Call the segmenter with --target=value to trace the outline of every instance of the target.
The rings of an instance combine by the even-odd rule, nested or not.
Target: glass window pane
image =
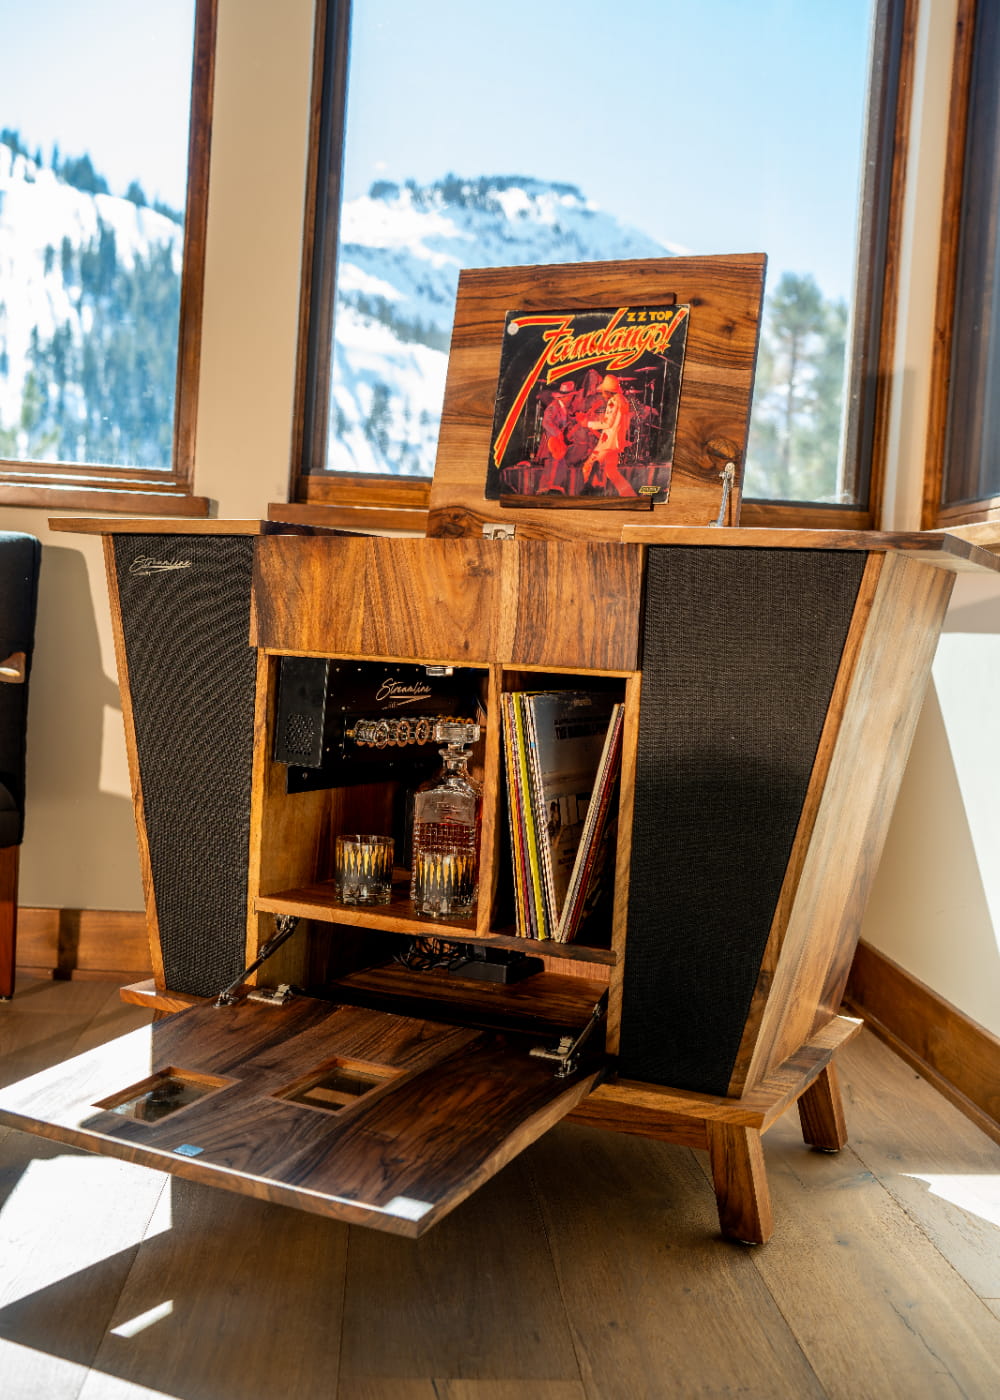
[[[327,463],[337,471],[432,474],[457,275],[461,267],[763,251],[769,255],[768,289],[745,492],[756,497],[843,501],[839,462],[867,97],[872,0],[846,0],[836,5],[795,5],[786,0],[638,0],[617,13],[594,0],[548,7],[526,0],[490,7],[470,6],[463,0],[369,0],[354,4]]]
[[[167,469],[171,468],[194,32],[195,0],[162,0],[154,5],[137,5],[131,0],[31,0],[0,0],[0,30],[4,35],[4,74],[0,94],[0,458]]]

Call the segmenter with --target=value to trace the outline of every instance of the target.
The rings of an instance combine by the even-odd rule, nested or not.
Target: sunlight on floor
[[[49,1355],[40,1370],[37,1350],[3,1338],[0,1342],[0,1383],[6,1400],[27,1400],[31,1397],[49,1395],[71,1395],[78,1394],[89,1373],[88,1365]]]
[[[988,1223],[1000,1228],[1000,1174],[964,1175],[912,1173],[904,1173],[909,1177],[926,1183],[931,1193],[957,1206],[968,1213],[976,1215]]]
[[[132,1338],[172,1313],[174,1308],[173,1300],[168,1300],[123,1323],[110,1329],[112,1335],[127,1338]]]
[[[83,1271],[170,1228],[170,1192],[163,1189],[169,1178],[162,1173],[111,1159],[71,1154],[29,1161],[0,1212],[0,1259],[16,1257],[20,1263],[15,1278],[0,1273],[0,1304],[3,1308]],[[122,1212],[119,1204],[122,1200],[145,1201],[145,1210]]]
[[[101,1400],[177,1400],[176,1393],[149,1388],[133,1380],[121,1379],[105,1372],[96,1376],[89,1365],[72,1361],[50,1354],[43,1356],[35,1349],[7,1340],[0,1340],[0,1392],[5,1400],[47,1400],[51,1397],[99,1396]]]

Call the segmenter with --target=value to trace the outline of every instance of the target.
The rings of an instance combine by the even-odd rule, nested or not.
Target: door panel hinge
[[[555,1063],[555,1077],[560,1078],[568,1077],[578,1069],[582,1050],[589,1037],[606,1013],[609,994],[605,993],[594,1007],[586,1024],[576,1036],[567,1035],[561,1036],[555,1047],[535,1046],[528,1052],[533,1057],[547,1060]]]

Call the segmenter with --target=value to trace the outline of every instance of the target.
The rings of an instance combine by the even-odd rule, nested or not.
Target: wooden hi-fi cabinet
[[[776,1117],[797,1103],[807,1144],[834,1151],[846,1141],[833,1057],[859,1024],[839,1014],[842,994],[956,570],[999,567],[994,556],[950,535],[737,529],[739,507],[764,273],[762,255],[462,273],[426,538],[295,534],[281,524],[89,522],[105,539],[155,980],[122,993],[163,1013],[155,1025],[0,1094],[0,1121],[207,1183],[417,1237],[556,1121],[568,1118],[708,1151],[724,1235],[762,1243],[773,1229],[761,1142]],[[601,308],[622,325],[632,306],[636,325],[684,311],[687,338],[669,467],[669,500],[524,500],[531,464],[515,462],[513,496],[486,495],[495,405],[510,311],[569,325],[577,308]],[[291,761],[381,677],[437,671],[484,713],[479,897],[474,916],[429,925],[413,916],[403,867],[389,905],[344,908],[330,883],[335,836],[390,828],[416,775],[394,756],[361,772],[351,763],[310,781]],[[625,706],[611,905],[568,945],[516,937],[500,717],[504,692],[540,688],[601,689]],[[415,968],[407,954],[429,936],[488,960],[530,952],[542,969],[508,984],[468,976],[472,968]],[[291,673],[323,680],[321,701],[296,710],[284,685]],[[557,385],[586,348],[574,340],[553,371]],[[357,530],[369,532],[373,512],[357,509]],[[301,989],[288,1000],[268,992],[283,984]]]
[[[180,1013],[0,1094],[1,1121],[205,1182],[402,1234],[419,1235],[561,1117],[708,1150],[724,1235],[760,1243],[772,1230],[761,1138],[780,1114],[797,1103],[807,1144],[834,1151],[846,1140],[833,1056],[859,1027],[838,1008],[956,569],[998,567],[994,557],[954,537],[665,527],[635,523],[613,540],[263,536],[254,539],[248,638],[257,647],[246,870],[246,964],[253,962],[286,919],[301,921],[255,979],[304,989],[281,1006],[240,991],[231,1005],[159,984],[130,996]],[[480,896],[474,917],[428,926],[409,910],[403,869],[393,903],[366,910],[338,905],[330,881],[333,836],[388,822],[403,780],[395,773],[297,791],[274,753],[281,667],[288,656],[330,661],[332,668],[449,667],[485,708]],[[603,685],[624,702],[626,712],[612,914],[573,944],[529,943],[514,936],[498,698],[506,688]],[[427,935],[475,947],[531,951],[545,970],[507,987],[399,965],[392,953]],[[142,848],[155,850],[143,793],[143,753],[133,749]],[[206,828],[181,806],[167,816],[179,841]],[[221,875],[205,848],[199,877],[209,884]],[[158,902],[155,858],[145,871],[151,908]],[[558,1052],[592,1026],[577,1055]]]

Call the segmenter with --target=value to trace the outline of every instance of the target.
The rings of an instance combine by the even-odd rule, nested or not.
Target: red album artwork
[[[668,495],[688,320],[690,306],[622,307],[572,312],[507,312],[486,487],[487,500],[507,496],[600,497],[643,497],[664,502]]]

